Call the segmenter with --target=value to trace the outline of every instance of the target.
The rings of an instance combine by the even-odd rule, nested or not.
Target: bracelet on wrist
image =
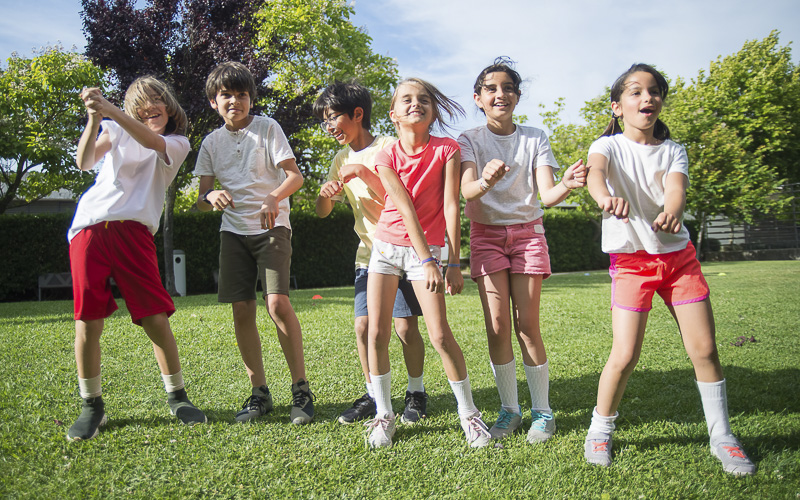
[[[479,181],[479,184],[481,192],[485,192],[491,189],[492,186],[488,184],[488,183],[482,176]]]
[[[421,265],[422,263],[423,265],[429,262],[434,262],[435,260],[435,258],[434,257],[430,257],[421,261]]]
[[[451,267],[460,268],[461,266],[461,264],[459,263],[449,263],[448,262],[447,267]]]
[[[208,199],[208,195],[215,189],[211,188],[203,195],[202,200],[203,201],[208,204],[212,204],[211,203]]]

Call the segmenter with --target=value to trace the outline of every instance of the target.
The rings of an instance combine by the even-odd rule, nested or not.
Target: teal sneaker
[[[541,412],[531,409],[532,424],[527,435],[527,441],[532,444],[543,443],[554,435],[556,428],[554,417],[551,413]]]
[[[520,426],[522,422],[521,407],[518,413],[510,412],[503,408],[501,408],[499,416],[495,423],[489,431],[492,439],[501,439],[515,432]]]

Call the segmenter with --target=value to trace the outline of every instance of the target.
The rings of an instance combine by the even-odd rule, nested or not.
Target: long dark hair
[[[668,82],[664,76],[652,66],[641,63],[637,63],[632,65],[629,69],[617,78],[611,88],[610,97],[610,102],[619,102],[623,93],[627,79],[633,74],[639,72],[647,72],[653,76],[661,94],[662,101],[666,99],[669,88]],[[670,138],[670,131],[664,122],[657,118],[653,134],[656,139],[661,140],[665,140]],[[600,136],[609,136],[622,133],[622,129],[619,123],[618,118],[615,114],[606,128]]]

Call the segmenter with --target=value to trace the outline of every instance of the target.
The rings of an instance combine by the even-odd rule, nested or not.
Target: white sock
[[[96,376],[96,377],[88,379],[78,378],[80,394],[81,398],[86,399],[93,398],[102,395],[101,375]]]
[[[502,408],[509,412],[516,414],[520,412],[518,397],[518,389],[517,385],[515,360],[513,358],[511,362],[501,365],[490,363],[494,376],[501,402]]]
[[[549,360],[541,365],[535,366],[529,366],[523,363],[531,398],[531,406],[533,410],[553,414],[549,402]]]
[[[371,382],[365,382],[367,394],[373,399],[375,398],[374,393],[373,386]]]
[[[408,378],[408,386],[407,391],[412,393],[417,392],[424,392],[423,375],[417,377],[413,377],[409,375]]]
[[[472,417],[479,412],[473,401],[469,377],[468,377],[461,381],[449,381],[452,390],[455,396],[457,403],[457,411],[460,419]]]
[[[725,378],[718,382],[705,383],[701,382],[696,382],[701,398],[703,409],[705,416],[709,435],[711,439],[725,435],[733,434],[730,427],[727,404],[726,385]]]
[[[611,436],[615,429],[615,421],[619,414],[618,412],[611,416],[603,416],[598,413],[596,406],[592,413],[592,419],[588,433],[597,433]]]
[[[392,417],[393,419],[394,414],[391,405],[391,370],[385,374],[381,375],[370,374],[371,383],[374,393],[374,397],[377,409],[377,417],[381,418]]]
[[[184,388],[185,386],[184,381],[182,375],[182,370],[179,370],[177,373],[170,375],[161,374],[165,389],[167,393],[171,393]]]

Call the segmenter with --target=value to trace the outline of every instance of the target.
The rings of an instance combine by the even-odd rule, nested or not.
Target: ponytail
[[[616,115],[612,115],[612,118],[607,126],[601,134],[600,137],[606,136],[610,136],[621,133],[623,132]]]
[[[661,140],[666,140],[671,138],[669,129],[665,123],[658,118],[654,127],[654,132],[653,134],[656,139]]]

